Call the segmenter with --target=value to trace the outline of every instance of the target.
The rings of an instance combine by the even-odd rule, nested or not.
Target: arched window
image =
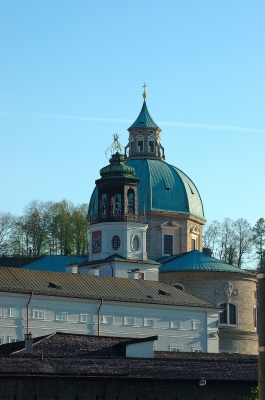
[[[134,192],[133,190],[129,190],[128,193],[128,214],[133,214],[134,212]]]
[[[180,283],[174,283],[173,286],[178,289],[184,291],[185,291],[184,286]]]
[[[220,324],[223,325],[229,325],[236,326],[237,324],[237,305],[232,303],[223,303],[218,305],[222,308],[223,308],[223,310],[220,314]]]
[[[116,194],[114,197],[114,214],[120,214],[121,212],[121,194]]]
[[[103,193],[101,197],[101,212],[102,214],[106,214],[106,201],[107,197],[106,193]]]

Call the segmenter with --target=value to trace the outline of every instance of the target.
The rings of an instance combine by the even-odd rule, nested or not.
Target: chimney
[[[25,354],[33,354],[33,340],[31,332],[24,334],[25,344]]]
[[[75,262],[70,264],[65,266],[65,272],[68,273],[78,273],[78,264],[79,263]]]
[[[212,254],[212,250],[209,248],[203,248],[203,254],[205,254],[209,256],[213,255]]]

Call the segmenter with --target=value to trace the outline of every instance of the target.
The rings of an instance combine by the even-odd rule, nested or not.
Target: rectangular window
[[[56,320],[61,321],[67,321],[68,319],[68,313],[66,312],[60,312],[56,313]]]
[[[33,310],[32,313],[32,318],[35,319],[44,319],[44,311],[42,310]]]
[[[0,308],[0,317],[3,317],[4,316],[4,312],[3,308]]]
[[[196,250],[196,239],[192,238],[191,243],[191,248],[192,252],[194,250]]]
[[[19,342],[19,339],[9,337],[9,343]]]
[[[173,328],[177,329],[181,329],[181,322],[179,321],[174,321],[172,320],[170,324],[170,327]]]
[[[236,306],[233,304],[229,304],[229,321],[230,325],[236,325]]]
[[[102,323],[107,324],[112,324],[113,322],[113,317],[111,316],[102,316]]]
[[[126,325],[133,326],[135,323],[135,319],[132,317],[124,317],[124,325]]]
[[[149,319],[145,318],[144,321],[144,326],[149,327],[153,327],[154,325],[154,320],[153,319]]]
[[[192,329],[197,330],[201,329],[200,328],[200,321],[194,321],[193,319],[192,324]]]
[[[192,352],[201,352],[201,350],[197,348],[192,347]]]
[[[9,317],[13,317],[14,318],[19,317],[19,310],[14,308],[10,308],[9,311]]]
[[[173,253],[173,235],[164,235],[164,255],[172,255]]]
[[[180,352],[181,351],[181,347],[171,346],[169,346],[169,351],[174,352]]]
[[[141,140],[142,141],[138,141],[138,150],[139,152],[143,152],[143,141]]]
[[[154,152],[154,142],[153,141],[149,141],[149,150],[150,152]]]
[[[220,324],[227,324],[227,307],[226,303],[224,303],[219,306],[225,309],[220,313]]]
[[[87,323],[89,322],[89,315],[87,314],[80,314],[80,322]]]

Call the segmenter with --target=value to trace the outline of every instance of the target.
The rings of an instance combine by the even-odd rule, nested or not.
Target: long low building
[[[219,352],[218,325],[218,315],[221,309],[206,301],[182,291],[166,283],[155,281],[149,281],[121,278],[104,277],[67,273],[57,273],[2,267],[0,271],[0,333],[1,343],[8,343],[22,340],[25,332],[31,332],[34,337],[46,335],[57,331],[82,334],[129,337],[141,338],[156,335],[158,339],[155,345],[155,349],[160,351],[193,352],[204,352],[215,353]]]
[[[29,354],[25,354],[25,342],[0,345],[0,396],[1,400],[17,399],[22,400],[34,399],[43,400],[51,399],[78,400],[90,399],[99,400],[155,400],[193,400],[197,399],[210,400],[242,400],[250,396],[250,389],[257,386],[258,376],[258,356],[237,354],[221,354],[156,352],[150,353],[150,343],[157,340],[156,336],[140,339],[67,334],[57,333],[34,339],[31,349],[27,346],[27,351],[31,350]]]

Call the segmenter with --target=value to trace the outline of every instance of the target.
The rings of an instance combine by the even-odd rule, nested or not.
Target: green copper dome
[[[140,179],[138,190],[138,207],[139,211],[163,211],[190,214],[205,220],[203,206],[198,190],[192,181],[179,169],[161,160],[139,159],[126,160],[126,165],[135,169],[136,173],[136,178]],[[97,189],[95,188],[90,200],[88,215],[97,215]]]
[[[136,172],[135,172],[134,168],[125,164],[125,161],[124,156],[117,152],[113,154],[110,160],[109,159],[110,163],[109,165],[104,167],[100,170],[100,174],[102,178],[131,177],[135,177]]]

